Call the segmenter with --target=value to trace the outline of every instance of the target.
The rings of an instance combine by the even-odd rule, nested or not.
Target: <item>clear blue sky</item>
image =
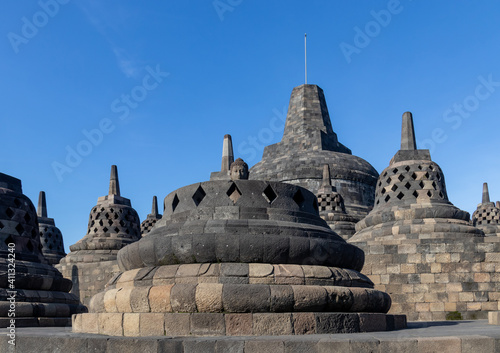
[[[281,140],[279,118],[286,109],[292,88],[303,83],[303,35],[308,34],[308,81],[324,88],[332,122],[341,142],[381,172],[399,147],[401,116],[404,111],[413,111],[419,147],[431,147],[432,158],[444,169],[450,200],[457,206],[472,213],[481,199],[482,182],[489,182],[491,199],[500,200],[499,118],[500,108],[500,3],[493,1],[284,1],[242,0],[199,1],[59,0],[24,1],[4,0],[0,17],[1,172],[22,179],[24,192],[36,205],[39,190],[47,191],[48,212],[63,233],[66,248],[85,235],[89,212],[100,196],[107,194],[111,164],[118,165],[122,195],[130,198],[142,221],[150,211],[152,195],[162,200],[169,192],[188,184],[209,179],[210,172],[219,170],[223,135],[232,134],[236,154],[252,165],[260,160],[263,146]],[[68,148],[82,153],[67,160]]]

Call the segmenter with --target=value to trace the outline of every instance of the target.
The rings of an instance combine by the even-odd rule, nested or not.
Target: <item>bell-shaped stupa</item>
[[[444,320],[457,311],[464,318],[486,318],[488,310],[498,310],[499,291],[495,273],[495,258],[492,253],[499,253],[500,242],[486,240],[482,231],[471,225],[469,213],[454,206],[448,199],[444,175],[440,167],[432,161],[428,150],[418,150],[416,146],[412,114],[406,111],[403,115],[401,148],[392,159],[389,166],[380,175],[377,185],[374,208],[365,218],[356,224],[356,233],[348,242],[364,249],[366,260],[364,271],[373,281],[378,289],[388,292],[394,301],[390,313],[406,313],[410,320]]]
[[[70,246],[71,252],[61,260],[57,266],[66,278],[70,278],[74,282],[73,292],[78,295],[82,303],[87,305],[93,295],[101,291],[109,279],[119,271],[116,260],[118,251],[125,246],[136,241],[141,238],[140,227],[140,222],[137,212],[132,208],[130,200],[121,196],[117,168],[114,164],[111,168],[111,174],[109,188],[109,194],[98,198],[97,205],[91,209],[89,219],[87,233],[81,240]]]
[[[62,258],[66,256],[64,249],[63,237],[61,231],[55,226],[55,222],[53,218],[49,218],[47,214],[46,196],[44,191],[40,191],[37,212],[39,228],[40,240],[42,247],[42,253],[49,263],[53,265],[57,264]]]
[[[42,253],[36,210],[29,198],[22,193],[21,181],[13,177],[0,173],[0,299],[0,324],[4,327],[9,327],[15,319],[14,327],[39,326],[69,326],[71,322],[71,315],[85,310],[75,295],[69,293],[73,284],[70,280],[63,278],[60,272],[48,263]]]
[[[342,197],[331,184],[331,175],[329,165],[325,163],[323,171],[323,182],[317,194],[318,202],[319,214],[336,233],[340,235],[346,240],[350,238],[355,232],[355,225],[358,219],[346,213],[344,201]]]
[[[146,219],[141,223],[141,235],[144,236],[148,234],[155,225],[158,220],[161,219],[162,215],[158,213],[157,197],[153,196],[152,206],[152,210],[150,214],[148,214]]]
[[[360,249],[347,243],[329,228],[325,221],[319,216],[316,196],[305,188],[280,182],[248,180],[248,165],[238,157],[228,169],[230,180],[215,180],[188,185],[172,192],[164,199],[164,215],[146,237],[118,251],[118,260],[122,273],[111,280],[105,290],[92,298],[89,308],[92,313],[75,316],[73,331],[117,335],[278,335],[391,330],[406,326],[405,316],[385,315],[390,307],[390,296],[374,289],[372,282],[360,272],[364,259]]]
[[[343,200],[346,214],[352,217],[357,221],[364,217],[373,207],[375,190],[378,173],[368,162],[356,156],[352,155],[351,150],[339,142],[336,134],[333,130],[323,90],[316,85],[304,84],[293,89],[290,100],[284,132],[281,142],[265,147],[262,160],[251,168],[250,179],[286,182],[304,187],[317,195],[323,183],[323,170],[325,163],[329,166],[331,173],[331,184]],[[346,238],[353,234],[350,229],[345,235],[340,228],[335,230]]]
[[[492,202],[490,202],[489,190],[488,189],[488,184],[484,182],[483,186],[482,201],[477,207],[472,216],[473,225],[480,229],[484,232],[486,236],[500,236],[500,208]]]

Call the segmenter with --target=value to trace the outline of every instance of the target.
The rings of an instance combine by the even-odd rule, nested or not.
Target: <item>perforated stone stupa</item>
[[[358,248],[348,244],[330,229],[324,220],[319,217],[316,195],[299,186],[277,182],[248,180],[248,166],[240,158],[231,164],[230,173],[231,180],[216,180],[188,185],[172,192],[164,200],[164,215],[148,235],[120,250],[117,258],[122,272],[111,280],[104,291],[94,296],[90,304],[91,313],[74,316],[73,331],[123,336],[168,335],[279,335],[390,330],[406,326],[405,316],[385,315],[390,307],[390,298],[386,293],[372,289],[372,282],[359,272],[363,265],[363,252]]]
[[[50,265],[43,256],[36,211],[30,199],[23,194],[20,180],[0,172],[0,326],[9,327],[11,319],[15,319],[15,327],[36,326],[68,326],[71,322],[71,315],[85,310],[75,295],[69,293],[72,285],[70,280],[63,278],[60,272]]]
[[[330,168],[331,174],[331,184],[343,199],[346,213],[358,221],[366,215],[373,207],[375,189],[378,173],[368,162],[351,154],[351,150],[339,142],[336,134],[333,130],[323,91],[319,86],[306,84],[294,88],[291,95],[284,132],[281,142],[265,147],[262,160],[251,168],[250,179],[286,182],[304,187],[317,194],[322,184],[323,168],[326,163]],[[342,234],[342,227],[337,230],[342,236],[349,237],[352,233]]]
[[[44,191],[40,191],[37,212],[39,228],[40,240],[42,247],[42,253],[49,263],[53,265],[58,263],[66,254],[64,250],[63,236],[60,230],[55,226],[55,222],[53,218],[49,218],[47,214],[46,196]]]
[[[152,210],[150,214],[148,214],[146,219],[141,223],[141,235],[144,236],[148,234],[155,225],[158,220],[161,219],[162,215],[158,213],[157,197],[153,196],[152,206]]]
[[[116,261],[118,251],[125,246],[136,241],[141,238],[139,218],[136,211],[132,208],[130,200],[121,196],[117,168],[113,164],[111,171],[109,194],[98,198],[97,205],[91,209],[89,219],[87,233],[81,240],[70,246],[71,252],[61,260],[57,266],[65,277],[73,281],[73,292],[78,295],[82,303],[88,305],[91,297],[102,290],[109,279],[119,272],[118,265]]]
[[[484,232],[486,236],[500,236],[500,208],[490,201],[489,192],[487,183],[484,183],[483,186],[482,203],[478,204],[477,208],[472,217],[473,225],[480,229]]]
[[[327,221],[330,228],[347,240],[355,233],[355,225],[357,221],[357,218],[347,214],[345,210],[344,200],[331,184],[331,175],[329,166],[325,163],[323,171],[323,183],[317,194],[319,213],[322,218]]]
[[[497,237],[488,241],[481,230],[470,225],[468,213],[457,208],[448,200],[443,172],[439,166],[431,160],[429,150],[417,150],[411,112],[405,112],[403,118],[401,148],[392,159],[389,166],[381,173],[377,184],[374,209],[356,225],[356,234],[348,241],[365,250],[366,262],[364,271],[375,284],[375,288],[389,292],[393,301],[391,313],[406,313],[409,320],[444,320],[457,310],[464,319],[487,318],[487,311],[499,309],[499,264],[500,244]]]

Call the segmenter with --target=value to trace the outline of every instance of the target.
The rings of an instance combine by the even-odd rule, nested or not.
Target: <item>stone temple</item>
[[[374,196],[378,173],[368,162],[352,154],[350,149],[341,144],[333,130],[323,90],[316,85],[304,84],[293,89],[290,100],[284,132],[281,142],[265,147],[262,160],[251,168],[250,178],[258,180],[280,181],[301,186],[317,194],[323,183],[323,175],[324,165],[328,165],[331,173],[331,184],[335,191],[343,199],[345,211],[340,213],[331,211],[331,217],[326,219],[333,230],[346,239],[354,234],[354,224],[368,214],[374,203]],[[337,227],[338,222],[341,222],[341,227]]]
[[[213,180],[185,186],[170,193],[164,200],[164,215],[147,236],[121,249],[116,256],[122,272],[109,281],[105,290],[92,297],[89,307],[90,313],[73,316],[73,331],[121,336],[173,335],[177,336],[236,335],[294,335],[317,333],[355,332],[390,330],[406,327],[405,315],[386,315],[392,301],[386,293],[373,289],[373,283],[360,272],[364,261],[363,252],[334,233],[319,215],[316,195],[302,187],[274,181],[248,180],[248,167],[244,161],[238,159],[230,165],[229,180]]]
[[[141,235],[144,236],[148,234],[154,226],[159,219],[161,219],[161,214],[158,213],[157,197],[153,196],[152,206],[152,210],[151,213],[147,215],[146,219],[141,223]]]
[[[71,321],[71,315],[85,310],[75,295],[69,293],[72,285],[70,280],[63,278],[60,272],[48,263],[42,253],[42,248],[36,211],[31,201],[22,192],[21,181],[13,177],[0,173],[0,299],[0,324],[4,327],[8,327],[13,316],[9,314],[11,307],[11,299],[14,298],[15,325],[19,327],[34,326],[67,326]]]
[[[43,255],[50,264],[54,265],[58,263],[62,258],[66,256],[64,249],[63,237],[61,231],[55,226],[55,222],[53,218],[48,218],[45,192],[41,191],[39,195],[37,214],[38,218],[40,240],[42,247],[42,251]]]
[[[480,229],[484,232],[486,236],[500,236],[500,209],[497,201],[497,206],[492,202],[490,202],[489,192],[487,183],[483,183],[483,189],[482,202],[478,205],[476,211],[473,213],[472,220],[474,226]]]
[[[405,112],[403,118],[401,148],[392,159],[389,166],[381,173],[377,183],[374,209],[356,225],[356,234],[348,240],[365,251],[366,262],[364,271],[380,290],[388,292],[392,299],[391,313],[405,313],[410,321],[421,320],[445,320],[450,313],[456,313],[466,319],[486,318],[488,311],[499,310],[500,289],[498,285],[500,281],[499,264],[500,242],[498,237],[485,237],[483,232],[469,223],[470,217],[468,213],[457,208],[448,200],[443,172],[439,166],[431,160],[429,151],[417,149],[411,112]]]
[[[80,301],[87,306],[92,296],[102,290],[107,282],[119,271],[118,265],[116,260],[118,251],[125,246],[136,241],[141,238],[139,217],[137,213],[131,206],[130,200],[121,196],[117,168],[114,164],[111,169],[111,174],[109,188],[109,194],[98,198],[97,205],[91,209],[89,219],[87,232],[85,236],[75,244],[70,246],[71,253],[64,257],[56,267],[63,273],[64,277],[73,280],[73,288],[72,292],[79,296]]]

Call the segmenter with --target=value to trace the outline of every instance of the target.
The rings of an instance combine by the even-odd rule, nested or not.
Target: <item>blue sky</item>
[[[404,111],[413,111],[419,148],[430,148],[432,156],[445,172],[449,198],[457,206],[472,213],[481,199],[482,182],[489,182],[491,199],[500,200],[500,161],[498,157],[500,97],[499,2],[489,1],[295,1],[232,0],[202,1],[59,0],[23,1],[7,0],[0,14],[0,82],[2,167],[0,171],[22,179],[24,192],[36,204],[40,189],[47,192],[48,213],[63,233],[66,248],[85,235],[89,212],[100,196],[107,194],[111,164],[118,165],[122,195],[130,198],[142,221],[150,210],[153,194],[161,200],[174,189],[209,178],[210,172],[219,170],[223,135],[232,134],[236,155],[252,165],[260,160],[263,146],[280,141],[282,121],[292,88],[304,83],[303,35],[308,33],[308,83],[318,84],[325,92],[334,130],[342,143],[381,172],[399,147],[401,116]]]

